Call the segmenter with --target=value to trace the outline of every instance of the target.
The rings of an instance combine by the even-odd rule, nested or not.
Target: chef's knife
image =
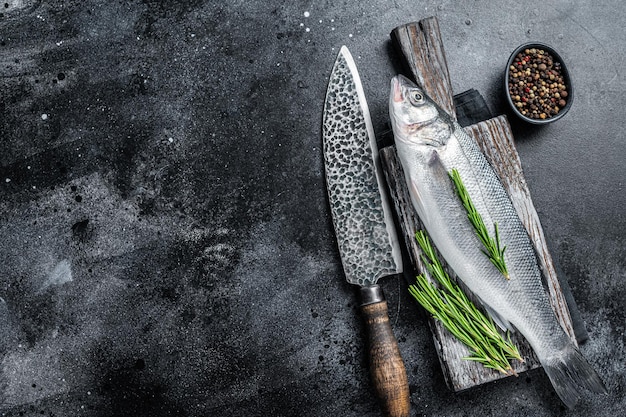
[[[376,141],[364,93],[354,60],[344,45],[338,55],[331,74],[325,101],[323,127],[323,142],[326,178],[332,217],[344,271],[347,281],[360,286],[361,307],[368,330],[371,375],[385,415],[396,417],[409,416],[410,402],[407,375],[397,342],[390,325],[386,303],[382,290],[377,284],[378,278],[402,272],[400,249],[387,196],[383,191],[383,177],[380,166]]]

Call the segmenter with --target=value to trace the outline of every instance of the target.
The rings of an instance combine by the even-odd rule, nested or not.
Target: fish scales
[[[498,177],[473,140],[417,86],[403,76],[397,76],[392,81],[390,96],[390,114],[398,156],[403,167],[414,207],[429,235],[448,264],[468,289],[476,295],[499,323],[518,330],[527,340],[537,355],[558,394],[565,404],[572,407],[578,399],[581,386],[597,393],[606,393],[604,384],[561,327],[549,303],[532,243],[507,194]],[[483,252],[483,245],[478,238],[449,176],[451,169],[457,169],[472,201],[492,236],[496,235],[493,224],[497,224],[500,240],[505,247],[504,258],[509,275],[507,280]]]

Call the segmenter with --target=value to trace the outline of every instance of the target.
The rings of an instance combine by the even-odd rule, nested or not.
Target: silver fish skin
[[[403,168],[413,204],[426,230],[440,253],[466,287],[478,297],[496,321],[523,334],[535,352],[561,400],[571,409],[580,397],[580,386],[598,394],[607,392],[603,382],[560,326],[548,300],[532,243],[505,190],[494,171],[476,144],[449,115],[442,110],[423,91],[407,78],[400,75],[392,78],[389,107],[397,152]],[[456,168],[473,202],[494,237],[493,224],[497,223],[501,243],[506,247],[504,255],[510,279],[506,279],[482,251],[483,247],[467,217],[467,213],[457,194],[448,173]]]

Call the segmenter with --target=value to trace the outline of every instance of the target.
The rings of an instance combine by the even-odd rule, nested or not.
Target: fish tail
[[[552,384],[555,390],[563,402],[568,408],[572,408],[576,403],[580,396],[580,387],[583,387],[595,393],[608,394],[606,386],[596,372],[589,363],[583,356],[576,346],[570,343],[556,354],[541,360],[542,365]]]

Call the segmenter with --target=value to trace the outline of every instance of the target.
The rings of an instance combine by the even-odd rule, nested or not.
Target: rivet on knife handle
[[[362,310],[365,320],[369,342],[369,356],[371,377],[385,415],[391,417],[408,417],[410,412],[410,395],[407,375],[404,363],[399,350],[398,343],[392,331],[389,319],[387,306],[382,289],[377,285],[361,288]]]

